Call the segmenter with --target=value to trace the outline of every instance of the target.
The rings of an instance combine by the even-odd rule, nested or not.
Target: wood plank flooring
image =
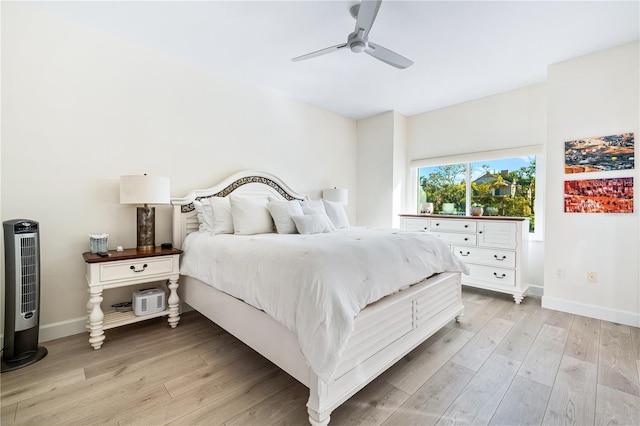
[[[464,288],[465,315],[460,324],[450,323],[332,413],[330,425],[561,425],[640,425],[640,329],[540,308],[540,300],[529,296],[520,306],[513,303],[511,296]],[[106,331],[107,341],[98,352],[90,347],[86,333],[44,343],[50,354],[38,363],[0,376],[1,425],[280,425],[308,425],[306,406],[309,390],[197,312],[184,314],[177,329],[170,329],[164,319],[154,319]]]

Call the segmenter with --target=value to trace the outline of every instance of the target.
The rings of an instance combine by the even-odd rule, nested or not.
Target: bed
[[[306,290],[310,285],[289,285],[286,294],[295,293],[293,302],[273,297],[276,307],[251,296],[268,284],[256,285],[250,277],[258,275],[231,273],[220,278],[222,273],[216,268],[214,273],[200,272],[209,257],[219,256],[217,268],[232,262],[246,252],[252,260],[251,265],[259,270],[261,260],[256,253],[277,253],[282,249],[264,250],[272,244],[281,244],[285,253],[310,253],[311,262],[300,268],[288,266],[284,268],[291,276],[267,274],[276,282],[301,280],[295,271],[307,271],[314,263],[328,281],[346,280],[350,273],[328,274],[335,268],[322,268],[322,262],[334,262],[332,255],[346,257],[357,244],[371,252],[376,240],[386,238],[389,233],[396,239],[408,240],[412,231],[347,228],[321,235],[259,235],[253,236],[213,235],[202,232],[196,204],[213,197],[267,197],[271,200],[311,202],[306,195],[297,193],[275,175],[259,171],[245,171],[234,175],[208,189],[191,191],[186,197],[173,199],[173,243],[185,251],[181,264],[180,288],[182,300],[258,352],[310,389],[307,405],[311,425],[328,425],[332,411],[409,352],[452,320],[458,320],[463,313],[460,273],[466,268],[443,253],[441,259],[430,260],[426,263],[439,264],[440,271],[414,279],[414,268],[403,266],[415,263],[410,257],[414,250],[388,248],[384,259],[397,257],[406,263],[397,270],[407,271],[409,284],[394,281],[371,265],[359,273],[387,288],[383,297],[370,290],[355,303],[336,303],[347,306],[345,317],[347,336],[337,328],[321,328],[339,321],[329,320],[311,320],[314,306],[333,306],[331,300],[314,301],[313,297],[327,297],[328,290]],[[349,246],[342,252],[325,248],[343,238]],[[296,323],[305,323],[297,327],[281,317],[290,305]],[[215,275],[221,283],[216,289],[208,276]],[[207,245],[211,246],[214,254],[201,253]],[[299,304],[307,303],[303,309],[295,309],[295,299]],[[267,258],[264,262],[274,264],[278,258]],[[423,244],[427,236],[423,233],[418,244]],[[298,248],[305,240],[310,248]],[[254,288],[249,291],[235,290],[243,287]],[[421,260],[427,255],[418,253]],[[336,288],[346,287],[341,282]]]

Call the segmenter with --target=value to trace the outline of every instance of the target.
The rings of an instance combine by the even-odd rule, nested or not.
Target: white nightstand
[[[157,247],[151,251],[143,251],[135,249],[126,249],[122,252],[110,251],[108,258],[87,252],[82,254],[87,266],[86,275],[90,296],[87,305],[88,320],[87,324],[90,334],[89,342],[95,350],[100,349],[105,338],[104,330],[152,318],[168,315],[168,321],[171,327],[175,328],[179,321],[179,298],[177,293],[179,273],[179,257],[182,251],[178,249],[163,249]],[[137,316],[132,312],[117,312],[113,311],[103,312],[101,308],[103,290],[152,282],[168,279],[169,296],[166,310],[145,316]]]

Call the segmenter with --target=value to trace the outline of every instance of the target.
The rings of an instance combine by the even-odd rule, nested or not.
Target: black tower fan
[[[23,219],[3,221],[4,233],[5,263],[5,304],[4,345],[1,364],[1,372],[14,370],[36,362],[45,357],[47,353],[46,347],[38,346],[39,327],[40,279],[39,234],[38,222]]]

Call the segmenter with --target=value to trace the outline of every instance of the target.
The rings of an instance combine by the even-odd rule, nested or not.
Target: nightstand
[[[168,323],[174,329],[179,321],[179,298],[177,293],[179,273],[179,257],[182,251],[178,249],[164,249],[157,247],[153,250],[142,251],[134,248],[121,251],[108,251],[109,257],[104,257],[87,252],[82,254],[86,264],[86,277],[90,296],[87,305],[88,320],[87,324],[90,334],[89,342],[94,349],[100,349],[105,338],[104,330],[153,318],[168,315]],[[168,279],[168,286],[170,293],[167,302],[168,308],[163,311],[143,316],[137,316],[131,311],[127,312],[101,311],[102,291],[114,288],[154,282]]]

